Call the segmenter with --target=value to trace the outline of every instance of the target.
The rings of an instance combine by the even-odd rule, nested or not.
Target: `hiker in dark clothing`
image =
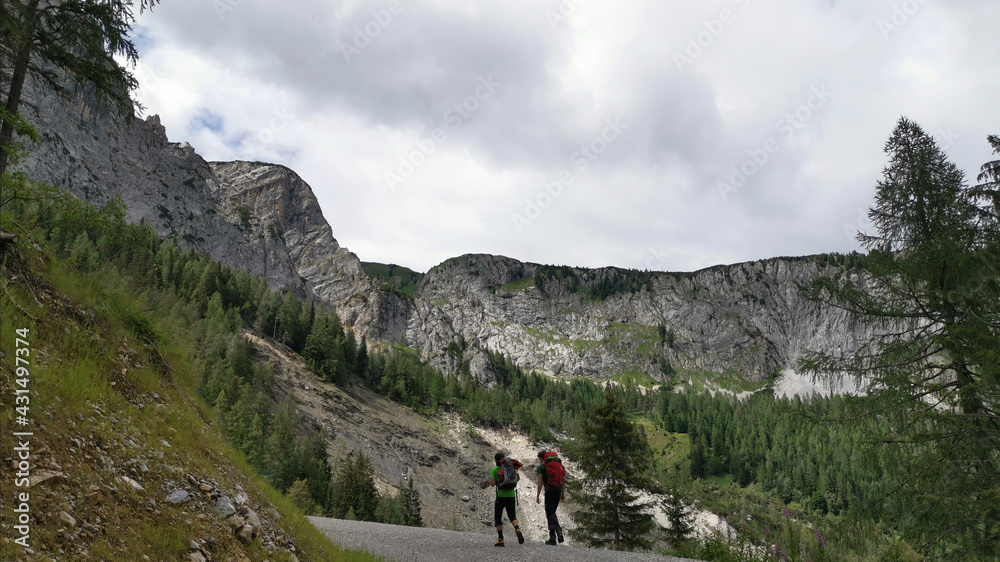
[[[556,454],[552,452],[541,451],[538,455],[540,464],[536,467],[537,479],[536,503],[540,503],[542,489],[545,488],[545,509],[550,538],[544,544],[553,545],[564,542],[562,530],[556,512],[560,501],[565,500],[565,490],[564,473],[561,462]],[[559,463],[558,469],[549,474],[546,463]],[[550,483],[551,479],[556,483]]]
[[[497,486],[495,508],[495,524],[498,536],[495,546],[500,547],[504,546],[502,516],[505,509],[509,519],[513,525],[519,543],[523,544],[525,539],[519,528],[519,523],[516,516],[516,479],[512,487],[508,487],[502,483],[503,476],[501,466],[505,462],[510,462],[515,471],[523,465],[514,459],[506,459],[503,451],[495,454],[495,465],[491,470],[489,480],[489,486]]]

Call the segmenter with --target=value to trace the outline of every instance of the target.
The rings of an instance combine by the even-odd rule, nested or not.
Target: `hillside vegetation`
[[[4,246],[2,261],[3,290],[0,294],[2,373],[0,389],[5,397],[25,388],[28,401],[4,401],[0,414],[6,438],[10,431],[30,432],[30,484],[15,491],[29,494],[30,530],[26,536],[12,528],[13,479],[5,469],[0,509],[3,513],[1,559],[140,560],[144,559],[241,560],[372,560],[366,553],[340,551],[307,523],[302,512],[251,467],[245,455],[225,442],[214,409],[199,396],[207,361],[202,343],[210,327],[200,314],[198,301],[185,299],[159,285],[159,266],[150,258],[161,243],[147,227],[126,225],[120,207],[111,204],[101,212],[71,197],[53,191],[29,189],[24,183],[4,188],[18,189],[16,199],[4,207],[3,230],[19,232],[19,244]],[[11,447],[3,447],[0,462],[6,467],[18,465]],[[13,540],[24,535],[29,551]],[[27,365],[14,360],[27,357]]]

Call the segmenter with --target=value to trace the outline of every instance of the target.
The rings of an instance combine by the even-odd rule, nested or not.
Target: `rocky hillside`
[[[235,162],[213,162],[209,164],[216,180],[211,185],[222,209],[221,214],[239,218],[240,227],[251,242],[264,248],[271,244],[270,252],[286,256],[296,275],[301,279],[308,294],[335,307],[344,322],[355,327],[363,334],[377,340],[399,339],[412,309],[412,300],[393,291],[381,290],[377,281],[366,275],[358,257],[337,243],[310,187],[293,171],[283,166],[239,161]]]
[[[42,142],[34,147],[19,167],[31,178],[59,187],[99,206],[116,197],[123,201],[132,220],[149,223],[163,236],[171,238],[184,247],[207,251],[224,263],[244,268],[250,273],[265,276],[274,289],[289,290],[301,296],[307,294],[306,282],[296,273],[287,248],[276,248],[283,243],[255,241],[242,229],[238,217],[227,215],[226,208],[217,197],[218,181],[208,163],[186,143],[170,143],[157,115],[128,123],[110,114],[88,96],[58,94],[29,80],[26,97],[29,101],[25,114],[42,135]]]
[[[0,418],[5,432],[20,432],[17,443],[1,448],[0,459],[5,480],[0,502],[0,560],[240,560],[297,561],[301,558],[371,560],[367,554],[342,552],[322,538],[281,494],[249,473],[193,396],[192,388],[201,377],[190,369],[190,359],[167,342],[140,341],[129,328],[129,310],[139,299],[106,279],[83,278],[48,265],[41,249],[3,249],[0,270],[4,283],[0,306],[4,328],[0,338],[0,394],[28,398],[4,402]],[[151,323],[155,330],[169,326]],[[25,516],[6,517],[17,511]]]
[[[820,309],[800,297],[795,284],[806,282],[825,269],[818,259],[780,258],[706,269],[692,273],[647,273],[608,268],[590,270],[525,263],[499,256],[470,255],[448,260],[423,276],[417,289],[406,294],[365,274],[359,258],[338,244],[307,182],[284,166],[246,162],[206,162],[187,144],[170,143],[156,116],[128,124],[95,107],[86,96],[65,97],[31,87],[32,119],[45,138],[20,167],[31,177],[63,188],[96,204],[120,196],[133,220],[143,220],[183,246],[208,251],[222,262],[265,277],[272,288],[316,297],[334,307],[346,323],[373,341],[406,343],[446,370],[456,372],[466,364],[475,377],[491,379],[484,350],[506,353],[522,366],[559,377],[589,377],[654,383],[679,375],[688,379],[730,378],[742,384],[763,382],[793,363],[807,349],[852,351],[867,336],[837,311]]]
[[[513,432],[488,430],[461,423],[456,416],[428,416],[419,414],[363,387],[354,386],[344,389],[323,381],[307,369],[301,358],[279,343],[247,333],[256,348],[258,361],[272,361],[275,367],[274,397],[280,401],[292,395],[300,418],[307,425],[324,430],[328,438],[328,452],[333,460],[361,452],[371,460],[377,485],[381,492],[395,493],[411,481],[421,497],[422,518],[427,526],[444,529],[492,533],[494,490],[483,486],[497,450],[509,451],[534,469],[532,461],[537,448],[524,436]],[[546,539],[544,509],[525,500],[519,513],[525,534],[533,541]],[[529,476],[520,486],[522,493],[534,496],[533,481]]]
[[[493,450],[489,443],[468,435],[454,435],[451,427],[441,419],[424,416],[361,387],[341,388],[323,381],[309,370],[299,356],[279,343],[247,333],[257,351],[259,361],[271,360],[275,367],[274,399],[281,401],[291,394],[303,424],[325,432],[328,437],[328,452],[334,461],[350,454],[362,453],[369,458],[375,471],[377,486],[382,492],[406,486],[412,480],[424,506],[422,516],[426,524],[433,527],[475,530],[483,528],[486,516],[492,521],[492,504],[487,505],[487,495],[481,484],[492,462]]]

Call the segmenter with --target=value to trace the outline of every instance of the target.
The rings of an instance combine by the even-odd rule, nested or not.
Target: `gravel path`
[[[441,529],[411,527],[317,517],[309,517],[310,521],[331,540],[342,547],[353,549],[362,549],[388,560],[403,562],[418,561],[520,561],[573,562],[577,561],[674,562],[687,559],[660,556],[652,553],[634,553],[618,552],[563,545],[551,546],[538,542],[529,542],[519,545],[511,527],[506,526],[505,531],[506,546],[502,548],[494,547],[495,534],[453,531]]]

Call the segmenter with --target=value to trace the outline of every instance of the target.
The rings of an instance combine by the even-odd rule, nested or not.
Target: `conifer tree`
[[[334,486],[332,508],[335,516],[344,517],[350,512],[354,515],[357,520],[368,521],[374,521],[378,505],[378,493],[374,483],[373,467],[368,457],[361,453],[355,457],[346,456],[342,461]]]
[[[307,515],[312,515],[316,513],[316,505],[311,496],[309,490],[309,481],[302,479],[298,479],[289,487],[286,493],[289,499]]]
[[[363,380],[368,380],[369,359],[366,339],[363,335],[358,351],[356,361],[356,370],[362,379]]]
[[[900,519],[904,536],[928,555],[968,558],[995,556],[1000,548],[1000,431],[1000,274],[997,255],[996,209],[981,204],[990,187],[969,189],[962,173],[918,125],[902,118],[885,147],[890,160],[876,189],[876,201],[869,214],[877,233],[858,235],[868,254],[862,276],[817,279],[805,291],[814,300],[847,310],[855,320],[875,328],[880,335],[849,358],[816,352],[803,359],[802,369],[815,374],[848,373],[856,378],[865,394],[848,402],[855,416],[877,416],[879,423],[866,425],[878,432],[868,438],[890,449],[877,452],[879,463],[891,462],[885,488],[872,505],[874,516],[908,513],[920,515]],[[995,168],[987,165],[981,178],[996,181]]]
[[[574,538],[595,547],[607,547],[618,550],[648,549],[653,543],[647,538],[655,526],[649,503],[639,501],[639,492],[649,488],[650,482],[647,473],[650,463],[647,444],[635,424],[628,421],[626,411],[617,391],[610,389],[605,391],[605,402],[596,406],[584,425],[580,467],[588,476],[570,483],[574,499],[582,508],[571,515],[578,528],[569,531]]]
[[[414,489],[412,477],[408,482],[408,486],[401,489],[403,521],[405,525],[420,527],[424,526],[421,515],[421,505],[419,492]]]
[[[673,548],[678,548],[688,541],[694,529],[692,523],[693,517],[688,511],[681,498],[679,490],[675,487],[668,490],[667,495],[663,502],[663,508],[668,520],[669,526],[666,532],[668,540]]]

